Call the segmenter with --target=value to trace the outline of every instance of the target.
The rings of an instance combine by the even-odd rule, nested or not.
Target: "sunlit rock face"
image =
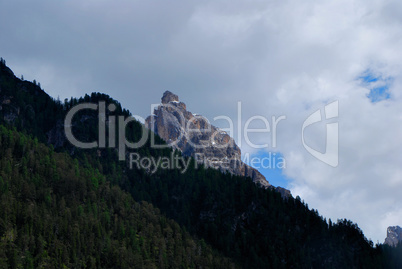
[[[187,111],[186,105],[180,101],[178,96],[166,90],[161,99],[162,103],[154,110],[154,114],[148,117],[145,122],[146,127],[152,130],[168,143],[172,147],[181,151],[186,156],[193,156],[198,162],[210,167],[241,176],[250,177],[257,184],[265,188],[274,188],[259,171],[242,162],[241,159],[241,150],[236,144],[233,138],[229,136],[226,132],[210,124],[208,120],[202,116]],[[277,190],[285,197],[291,194],[288,190],[278,187]]]
[[[387,244],[391,246],[396,246],[401,240],[402,242],[402,228],[398,226],[391,226],[387,228],[387,236],[385,240],[384,244]]]

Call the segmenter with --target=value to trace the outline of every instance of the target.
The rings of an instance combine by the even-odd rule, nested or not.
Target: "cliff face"
[[[401,240],[402,242],[402,228],[398,226],[391,226],[387,228],[387,236],[385,240],[384,244],[387,244],[391,246],[396,246]]]
[[[207,119],[199,115],[193,114],[186,109],[186,105],[182,102],[180,102],[178,96],[168,91],[166,91],[163,95],[161,104],[155,109],[154,114],[148,117],[145,123],[146,127],[154,131],[172,147],[181,151],[184,155],[194,157],[200,163],[202,163],[208,167],[219,169],[236,175],[250,177],[257,184],[265,188],[273,188],[271,185],[260,172],[241,161],[241,151],[232,138],[225,132],[210,124]],[[282,195],[285,196],[291,195],[289,191],[282,188],[278,189]]]

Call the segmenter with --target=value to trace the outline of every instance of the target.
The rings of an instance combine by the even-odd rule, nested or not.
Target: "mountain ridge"
[[[283,197],[288,197],[291,195],[289,190],[281,187],[274,187],[269,182],[258,170],[244,163],[241,159],[241,151],[232,137],[224,131],[209,123],[208,119],[200,115],[194,114],[187,110],[186,104],[179,101],[179,97],[175,94],[169,91],[165,91],[161,99],[161,103],[154,111],[153,115],[146,118],[145,122],[145,126],[157,134],[175,149],[178,149],[183,155],[194,157],[197,162],[221,171],[245,177],[250,177],[258,185],[264,188],[272,188],[281,193]]]
[[[90,189],[108,186],[114,190],[119,187],[137,202],[146,201],[193,236],[208,244],[244,268],[401,268],[401,248],[392,248],[385,245],[374,246],[364,235],[357,225],[345,219],[332,223],[306,204],[300,197],[283,199],[279,193],[271,189],[260,188],[249,179],[201,166],[197,168],[193,165],[184,173],[178,169],[159,169],[153,174],[143,169],[129,169],[126,162],[119,162],[115,148],[78,149],[65,141],[56,148],[49,139],[49,131],[55,128],[57,133],[64,131],[56,123],[63,120],[67,112],[78,104],[103,102],[116,105],[115,113],[127,117],[131,114],[108,95],[95,93],[61,102],[50,97],[37,85],[10,75],[5,64],[0,64],[0,100],[7,100],[0,111],[0,123],[7,127],[12,147],[3,149],[7,155],[15,150],[20,161],[12,159],[13,165],[5,163],[6,157],[0,164],[0,173],[15,176],[9,169],[19,170],[24,176],[33,174],[26,162],[28,158],[23,140],[17,143],[15,129],[32,138],[34,142],[38,140],[48,144],[50,154],[45,158],[29,159],[43,167],[46,172],[24,184],[16,184],[15,200],[1,195],[1,202],[26,202],[25,195],[34,195],[28,191],[30,186],[48,180],[53,180],[60,190],[68,191],[72,184],[86,184]],[[25,260],[29,255],[20,251],[26,250],[24,233],[14,229],[6,229],[1,221],[0,228],[0,247],[12,247],[5,252],[0,252],[0,263],[12,268],[17,268],[14,257]],[[98,115],[96,111],[87,110],[73,118],[73,132],[81,141],[90,142],[98,138]],[[93,214],[104,205],[104,199],[92,200],[92,192],[74,192],[70,194],[81,199],[83,208]],[[176,153],[169,147],[155,150],[149,142],[134,152],[148,158],[168,157]],[[30,209],[26,207],[0,206],[0,213],[9,212],[14,214],[8,225],[21,225],[26,216],[19,209]],[[137,142],[144,128],[138,121],[132,121],[127,127],[127,139]],[[48,187],[36,193],[43,203],[53,204],[57,201]],[[54,155],[64,154],[62,159],[74,157],[74,165],[67,168],[51,161]],[[65,174],[77,172],[75,165],[88,170],[80,180],[69,179]],[[51,233],[42,234],[26,227],[24,231],[29,231],[32,237],[41,239],[37,242],[46,243]],[[59,257],[57,253],[41,251],[39,256],[47,260]],[[124,250],[128,245],[116,238],[114,247],[116,251]],[[138,258],[151,262],[149,252],[135,251]],[[116,201],[125,200],[118,190],[112,201],[112,207],[117,210]],[[46,215],[57,220],[62,210],[52,210]],[[9,182],[3,183],[0,176],[0,191],[9,192]],[[48,230],[53,232],[60,231],[60,222],[56,221]],[[122,235],[128,231],[115,224],[116,233]],[[72,258],[80,248],[70,244]],[[147,244],[154,255],[158,247]],[[12,121],[7,122],[5,115],[15,115]],[[156,143],[165,144],[159,136],[155,135]],[[91,255],[86,251],[82,256],[91,261]],[[63,244],[68,243],[67,237],[59,238]],[[99,241],[95,246],[102,249],[103,243]],[[151,230],[161,224],[148,225]],[[117,219],[115,215],[110,215],[111,222]],[[130,207],[130,203],[124,202],[123,207]],[[193,264],[184,268],[198,268]],[[61,175],[65,182],[57,181]],[[98,251],[97,255],[103,256],[103,252]],[[124,260],[118,259],[115,266]],[[93,220],[92,216],[83,220]],[[92,226],[81,224],[83,228]],[[183,245],[180,239],[176,244]],[[97,265],[102,268],[107,266]]]
[[[387,236],[385,239],[384,244],[395,247],[396,246],[401,242],[402,242],[402,228],[399,226],[389,226],[387,229]]]

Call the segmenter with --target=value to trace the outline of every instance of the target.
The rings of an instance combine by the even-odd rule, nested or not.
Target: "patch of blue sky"
[[[282,154],[278,152],[271,152],[261,151],[256,154],[251,156],[247,159],[243,159],[246,163],[255,168],[263,175],[264,175],[271,185],[278,186],[288,188],[289,178],[284,175],[284,169],[286,169],[286,161]]]
[[[371,102],[375,103],[380,101],[385,100],[390,98],[389,87],[388,85],[384,85],[386,86],[377,87],[370,89],[370,93],[366,95],[371,101]]]
[[[364,86],[369,89],[369,93],[367,94],[366,95],[372,103],[376,103],[391,98],[391,93],[390,95],[389,89],[391,85],[393,80],[392,77],[385,77],[381,74],[376,74],[372,71],[370,70],[366,70],[359,78],[359,79]]]

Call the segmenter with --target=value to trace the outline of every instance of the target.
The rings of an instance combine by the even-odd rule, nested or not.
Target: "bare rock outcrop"
[[[202,163],[208,167],[210,167],[241,176],[249,177],[257,184],[265,188],[275,188],[285,197],[290,196],[290,191],[280,187],[276,188],[272,186],[258,170],[242,162],[241,157],[241,150],[236,144],[233,138],[229,136],[226,132],[210,124],[208,120],[204,117],[187,111],[186,106],[183,102],[180,102],[178,96],[168,91],[166,91],[163,95],[161,104],[154,110],[154,114],[148,117],[145,122],[146,127],[150,129],[156,133],[172,147],[181,151],[183,155],[194,157],[198,163]]]
[[[387,236],[384,243],[385,244],[392,246],[397,246],[400,241],[402,241],[402,228],[398,226],[391,226],[387,228]]]

